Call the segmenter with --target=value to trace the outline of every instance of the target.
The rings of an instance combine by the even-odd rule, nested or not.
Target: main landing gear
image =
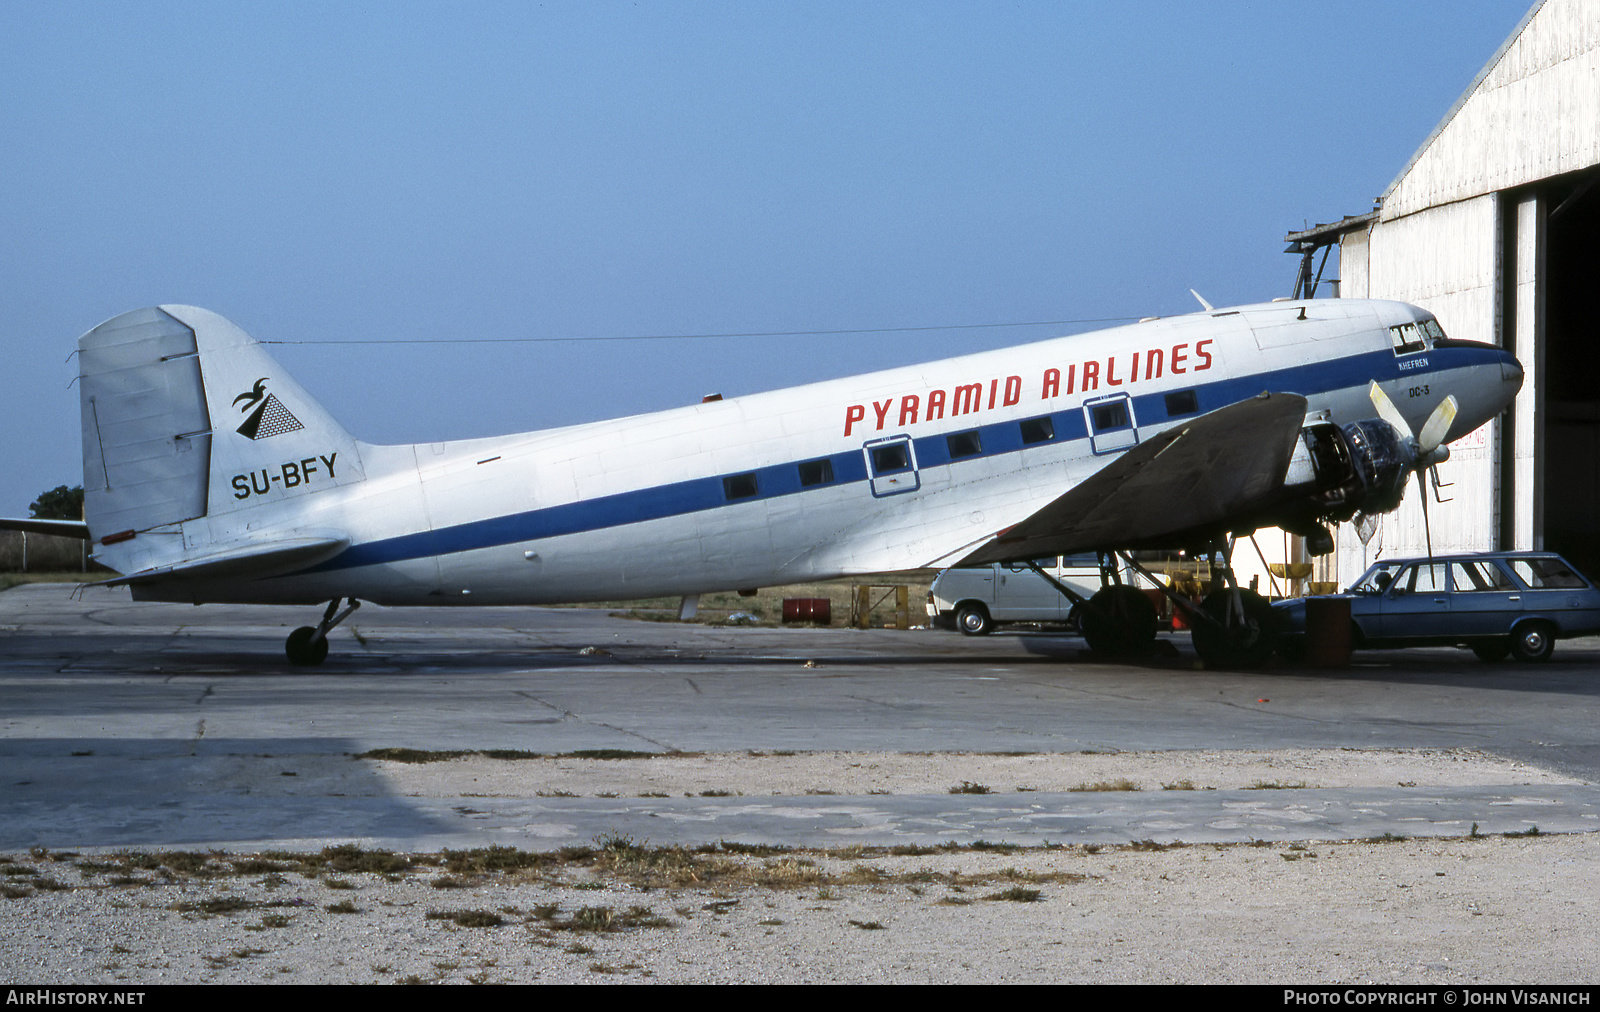
[[[342,611],[338,610],[340,599],[335,597],[330,603],[319,626],[299,627],[288,636],[284,650],[290,662],[298,666],[316,666],[324,662],[329,650],[326,634],[351,615],[361,605],[358,600],[349,597],[347,605]]]
[[[1199,657],[1210,668],[1252,668],[1261,666],[1272,656],[1277,644],[1278,632],[1275,612],[1267,600],[1252,590],[1239,587],[1231,564],[1232,542],[1224,541],[1213,547],[1211,563],[1213,589],[1201,602],[1198,611],[1191,610],[1192,642]]]
[[[1148,649],[1157,637],[1157,611],[1147,595],[1136,587],[1123,583],[1121,569],[1116,553],[1102,552],[1099,557],[1102,587],[1087,599],[1045,572],[1032,560],[1024,563],[1072,601],[1076,623],[1090,650],[1098,654],[1120,656],[1139,653]]]
[[[1079,629],[1092,652],[1116,656],[1137,653],[1147,650],[1157,637],[1157,617],[1155,607],[1145,593],[1138,588],[1122,582],[1122,570],[1115,553],[1101,553],[1102,587],[1077,609]]]
[[[1116,656],[1140,653],[1150,648],[1157,634],[1156,609],[1145,592],[1120,580],[1123,566],[1141,574],[1162,591],[1185,616],[1192,630],[1192,641],[1198,656],[1210,668],[1255,668],[1267,662],[1277,648],[1278,630],[1277,616],[1267,600],[1252,590],[1239,586],[1231,565],[1232,541],[1222,539],[1211,548],[1212,591],[1197,605],[1139,565],[1129,553],[1101,553],[1102,588],[1086,600],[1029,563],[1033,568],[1074,601],[1079,630],[1094,653]]]

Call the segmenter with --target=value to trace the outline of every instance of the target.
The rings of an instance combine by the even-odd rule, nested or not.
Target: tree
[[[84,489],[80,486],[70,488],[63,485],[43,493],[30,506],[31,518],[38,519],[82,520],[83,516]]]

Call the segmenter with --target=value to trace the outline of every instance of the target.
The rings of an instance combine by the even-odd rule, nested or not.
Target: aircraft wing
[[[1183,539],[1216,536],[1272,504],[1282,483],[1305,417],[1307,400],[1297,394],[1261,394],[1171,428],[1142,442],[1085,481],[959,560],[961,566],[1101,549],[1152,546],[1178,547]]]
[[[16,530],[25,532],[88,539],[90,535],[85,521],[24,518],[20,519],[0,518],[0,530]]]

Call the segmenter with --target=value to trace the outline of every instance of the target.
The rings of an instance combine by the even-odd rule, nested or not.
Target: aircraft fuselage
[[[1522,379],[1516,360],[1495,346],[1429,339],[1405,348],[1392,329],[1431,320],[1431,315],[1402,303],[1324,300],[1265,304],[1148,321],[1113,329],[637,416],[515,435],[441,443],[385,446],[317,438],[315,423],[281,441],[254,433],[242,451],[223,453],[215,441],[236,436],[214,421],[208,510],[166,531],[186,544],[240,544],[334,531],[349,547],[299,572],[245,581],[199,577],[133,584],[137,598],[297,604],[353,597],[390,605],[512,605],[686,594],[945,565],[1024,518],[1150,435],[1266,391],[1304,395],[1310,414],[1339,424],[1374,417],[1367,386],[1376,380],[1416,430],[1448,393],[1461,405],[1447,439],[1457,439],[1506,408]],[[215,376],[203,336],[199,353],[206,380],[244,397],[254,376]]]

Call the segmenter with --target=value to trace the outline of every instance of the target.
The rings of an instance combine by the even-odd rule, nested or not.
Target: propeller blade
[[[1433,555],[1431,543],[1431,527],[1429,518],[1428,493],[1425,470],[1420,469],[1416,472],[1421,500],[1428,560],[1431,567],[1433,560]]]
[[[1419,449],[1421,456],[1427,456],[1441,444],[1456,416],[1458,409],[1458,404],[1455,396],[1451,395],[1445,398],[1434,410],[1427,420],[1418,438]]]
[[[1381,419],[1393,427],[1402,437],[1411,438],[1413,434],[1409,424],[1377,382],[1372,380],[1369,387],[1369,396]]]

